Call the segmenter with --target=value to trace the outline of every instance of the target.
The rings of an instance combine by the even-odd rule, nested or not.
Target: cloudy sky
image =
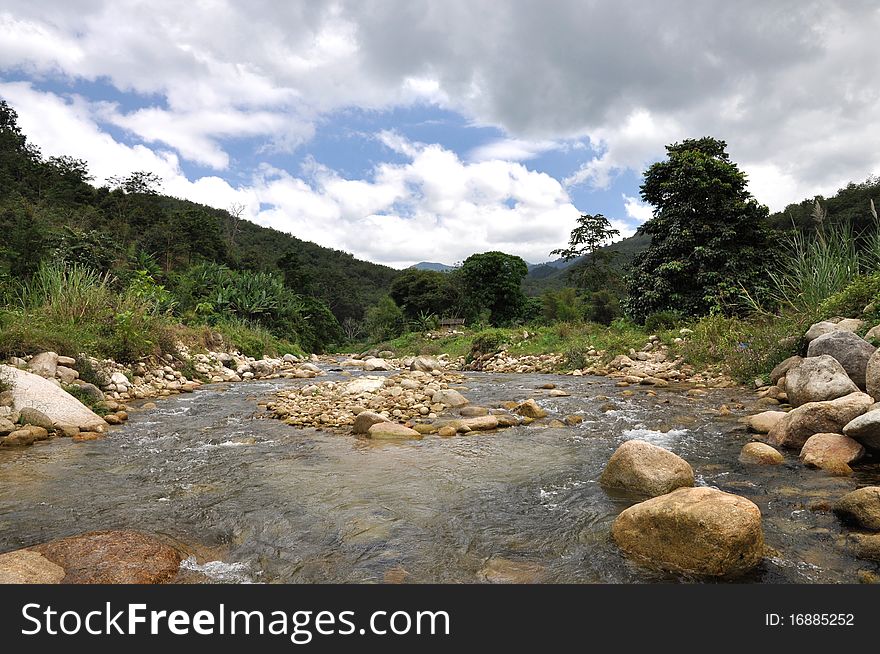
[[[772,210],[880,172],[880,85],[878,81],[880,6],[876,1],[738,1],[442,0],[310,1],[0,0],[0,95],[18,111],[23,130],[46,156],[66,154],[87,160],[98,184],[110,176],[148,169],[162,177],[164,192],[222,208],[242,204],[249,219],[370,260],[401,268],[421,260],[455,263],[474,253],[498,248],[537,263],[564,244],[579,212],[604,213],[626,236],[651,214],[638,198],[641,171],[663,156],[665,143],[708,134],[726,140],[732,156],[749,175],[751,191]]]

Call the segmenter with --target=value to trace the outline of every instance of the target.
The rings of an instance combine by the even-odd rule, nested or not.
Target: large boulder
[[[616,489],[651,497],[665,494],[681,487],[694,486],[694,474],[690,465],[682,458],[667,450],[642,440],[631,440],[624,443],[614,452],[599,479],[600,483],[607,488]]]
[[[59,356],[56,352],[43,352],[32,357],[28,364],[29,371],[46,378],[53,378],[56,374]]]
[[[867,448],[874,450],[880,450],[880,411],[874,410],[870,410],[865,413],[855,418],[844,426],[843,433],[847,436],[857,441]]]
[[[873,404],[872,398],[865,393],[857,392],[834,400],[819,402],[810,402],[792,410],[779,420],[767,435],[766,442],[774,446],[801,449],[809,437],[818,433],[841,433],[845,425],[858,416],[866,412]]]
[[[368,437],[372,439],[385,440],[396,440],[421,439],[422,435],[417,431],[398,423],[390,422],[380,422],[372,425],[367,432]]]
[[[356,379],[349,382],[342,388],[342,395],[358,395],[366,393],[373,393],[384,387],[386,381],[380,377],[370,376]]]
[[[425,356],[419,356],[414,358],[409,367],[411,371],[431,372],[435,370],[441,370],[443,366],[439,360],[433,357]]]
[[[866,392],[880,403],[880,348],[878,348],[870,358],[866,367]]]
[[[28,548],[63,569],[65,574],[61,582],[69,584],[150,584],[167,583],[177,575],[182,556],[176,549],[153,537],[135,531],[97,531],[74,536]]]
[[[820,468],[828,468],[834,470],[839,470],[861,458],[864,454],[864,448],[860,443],[849,437],[842,434],[826,433],[812,435],[805,443],[800,454],[800,458],[806,466]]]
[[[708,487],[679,489],[634,505],[621,513],[613,524],[611,532],[615,541],[624,552],[637,560],[676,572],[717,577],[735,577],[751,570],[762,561],[764,542],[759,508],[749,500]]]
[[[819,337],[837,331],[844,331],[855,332],[861,325],[861,321],[849,319],[844,320],[838,319],[831,321],[822,321],[812,325],[805,334],[804,339],[808,344]]]
[[[785,376],[785,390],[790,404],[795,407],[811,402],[825,401],[839,398],[859,390],[839,361],[830,355],[825,354],[804,359],[797,365],[790,368]],[[819,342],[823,336],[813,342]]]
[[[462,407],[470,402],[460,393],[453,389],[441,389],[432,394],[431,402],[436,404],[438,403],[443,404],[449,407],[455,408]]]
[[[775,367],[770,374],[770,382],[775,385],[781,378],[786,376],[787,372],[792,368],[798,365],[802,362],[803,358],[797,354],[786,359]]]
[[[372,357],[374,358],[369,358],[364,361],[364,369],[367,371],[388,371],[392,369],[391,365],[382,358]]]
[[[753,415],[740,418],[739,422],[746,425],[748,430],[760,434],[767,434],[786,414],[786,412],[780,411],[765,411]]]
[[[361,411],[355,418],[352,429],[352,433],[357,434],[366,434],[374,424],[385,422],[391,422],[388,418],[376,413],[368,411]]]
[[[838,330],[818,337],[810,342],[807,353],[809,358],[824,355],[829,355],[835,358],[842,366],[852,381],[863,391],[866,387],[866,370],[868,361],[875,352],[876,348],[856,334],[849,331]]]
[[[869,486],[847,493],[834,504],[834,512],[846,520],[852,522],[865,529],[872,531],[880,531],[880,486]]]
[[[84,431],[101,431],[106,424],[104,420],[71,395],[52,382],[38,375],[5,365],[0,365],[0,374],[12,387],[14,406],[20,411],[26,408],[35,409],[44,414],[56,425],[61,424],[78,427]]]
[[[758,442],[750,442],[744,446],[738,458],[741,463],[755,465],[779,465],[784,463],[784,457],[778,450],[766,444]]]

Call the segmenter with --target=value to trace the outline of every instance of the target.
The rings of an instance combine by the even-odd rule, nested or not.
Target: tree
[[[368,309],[366,313],[366,329],[373,341],[379,341],[397,337],[403,332],[405,325],[405,320],[401,310],[389,296],[383,296],[376,305]]]
[[[455,313],[458,307],[459,300],[454,276],[448,273],[410,268],[400,273],[391,284],[389,294],[403,311],[409,319],[415,319],[424,314],[433,314],[437,316],[448,316]]]
[[[490,322],[495,326],[509,324],[521,318],[526,304],[526,298],[521,288],[522,280],[528,273],[527,265],[520,257],[496,251],[472,255],[465,260],[457,274],[461,276],[463,302],[471,319],[478,315],[484,308],[490,312]]]
[[[615,253],[599,249],[620,233],[602,213],[592,214],[581,214],[577,221],[577,226],[571,231],[568,248],[552,250],[550,255],[559,255],[567,261],[581,257],[585,257],[583,261],[570,269],[569,278],[582,290],[598,290],[606,285],[610,274],[609,265]]]
[[[756,201],[746,189],[747,178],[729,158],[724,141],[705,136],[667,146],[667,160],[650,165],[641,188],[641,198],[654,206],[653,217],[639,228],[639,233],[651,236],[651,243],[647,250],[636,257],[627,280],[628,297],[625,301],[625,310],[630,317],[641,323],[653,312],[672,310],[688,316],[700,316],[715,310],[730,311],[735,308],[743,290],[762,296],[765,264],[772,259],[771,243],[772,233],[768,225],[768,209]]]

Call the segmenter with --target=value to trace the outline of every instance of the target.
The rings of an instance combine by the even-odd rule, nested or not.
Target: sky
[[[477,252],[501,249],[534,264],[552,259],[550,251],[565,245],[579,213],[603,213],[625,237],[652,215],[638,195],[643,170],[663,157],[665,144],[709,135],[727,141],[729,154],[748,175],[750,191],[772,211],[880,173],[880,85],[878,81],[880,5],[872,0],[677,1],[591,0],[365,0],[346,2],[251,0],[132,1],[0,0],[0,96],[18,111],[20,127],[45,156],[69,155],[86,160],[95,182],[146,170],[161,176],[165,193],[216,207],[240,209],[248,220],[400,269],[422,260],[454,264]]]

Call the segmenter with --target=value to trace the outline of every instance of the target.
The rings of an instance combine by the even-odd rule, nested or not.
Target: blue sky
[[[495,2],[452,0],[444,2],[252,2],[247,7],[224,0],[182,4],[168,0],[120,2],[7,1],[0,3],[0,95],[18,111],[22,128],[47,156],[66,154],[86,159],[98,183],[109,177],[147,169],[162,177],[165,192],[222,208],[239,207],[248,219],[367,259],[401,268],[422,260],[454,263],[476,252],[499,249],[538,263],[565,243],[579,212],[604,213],[625,236],[650,216],[650,208],[637,201],[642,170],[663,156],[665,144],[706,134],[727,140],[730,154],[749,176],[752,193],[773,210],[880,172],[880,124],[873,41],[880,26],[880,10],[871,2],[822,3],[788,0],[773,3],[671,0],[663,4],[578,0]]]

